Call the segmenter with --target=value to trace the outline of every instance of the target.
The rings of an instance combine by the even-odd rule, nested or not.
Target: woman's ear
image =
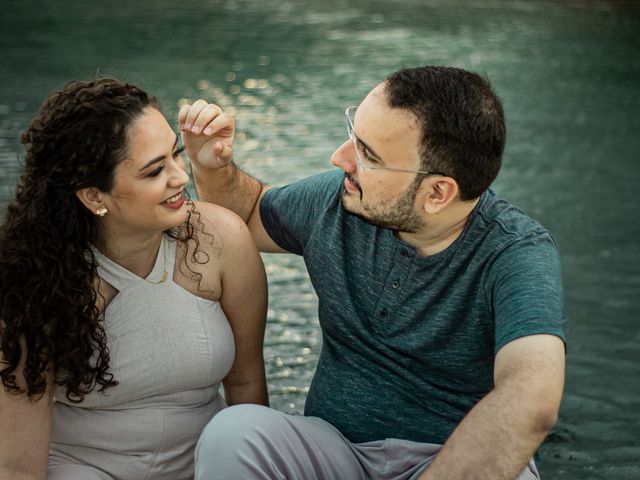
[[[429,176],[425,180],[427,191],[424,197],[423,209],[428,214],[436,214],[440,212],[450,204],[454,199],[458,197],[459,191],[458,185],[454,178],[446,176]]]
[[[95,187],[87,187],[76,191],[76,196],[86,208],[94,214],[99,216],[103,216],[108,212],[104,202],[102,192]]]

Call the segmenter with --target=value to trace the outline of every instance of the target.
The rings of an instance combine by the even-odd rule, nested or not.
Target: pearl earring
[[[96,215],[101,216],[99,217],[104,217],[108,212],[107,208],[106,207],[102,207],[98,209],[97,208],[96,213],[95,211]]]

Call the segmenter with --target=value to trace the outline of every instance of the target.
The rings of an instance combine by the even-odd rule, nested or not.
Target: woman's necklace
[[[160,284],[166,281],[168,277],[168,273],[166,268],[167,256],[167,243],[166,239],[162,238],[163,250],[162,255],[163,253],[163,271],[159,280],[155,281],[149,280],[146,278],[144,278],[145,281],[152,284]]]

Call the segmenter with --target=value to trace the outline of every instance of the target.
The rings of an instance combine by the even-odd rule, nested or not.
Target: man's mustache
[[[354,186],[358,189],[360,196],[360,200],[362,200],[363,194],[363,192],[360,185],[358,181],[353,174],[349,173],[345,173],[345,175]]]

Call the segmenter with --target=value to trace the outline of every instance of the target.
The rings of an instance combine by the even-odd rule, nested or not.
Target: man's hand
[[[196,162],[201,166],[207,168],[220,168],[229,164],[232,159],[232,149],[235,130],[235,124],[232,116],[223,112],[217,105],[208,103],[203,100],[198,100],[192,105],[184,105],[179,112],[179,125],[185,150],[191,161]]]

